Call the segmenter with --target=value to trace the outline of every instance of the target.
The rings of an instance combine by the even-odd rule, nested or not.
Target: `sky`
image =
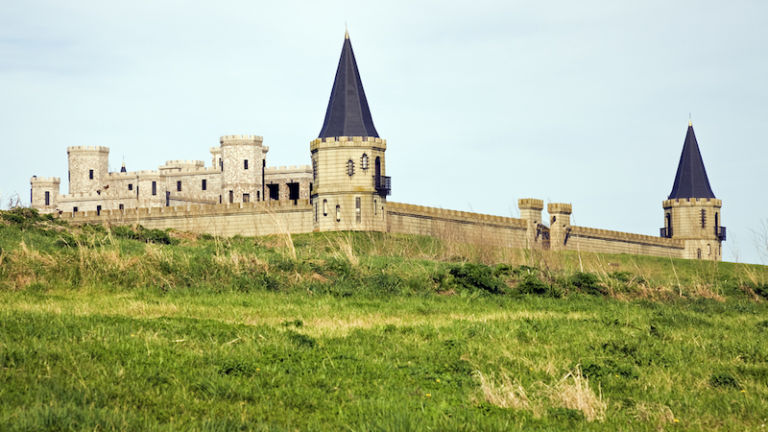
[[[377,131],[387,142],[387,174],[392,177],[392,201],[518,217],[517,199],[528,197],[573,204],[572,224],[658,236],[663,220],[662,202],[671,190],[690,114],[714,194],[723,201],[722,222],[729,232],[723,247],[724,260],[768,264],[768,202],[765,188],[768,153],[762,128],[768,116],[768,2],[760,0],[518,1],[250,1],[135,0],[130,2],[104,1],[1,0],[0,5],[0,138],[4,163],[0,173],[0,200],[4,207],[15,194],[28,204],[30,176],[62,177],[61,193],[68,192],[66,147],[76,145],[110,146],[110,170],[118,170],[124,160],[129,171],[155,169],[169,159],[211,160],[209,151],[223,134],[263,135],[268,166],[310,164],[309,143],[320,131],[347,26]]]

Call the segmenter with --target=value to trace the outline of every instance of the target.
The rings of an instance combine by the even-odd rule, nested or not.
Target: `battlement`
[[[715,198],[687,198],[685,199],[670,199],[664,200],[662,204],[663,208],[667,209],[673,207],[689,207],[707,205],[717,207],[722,207],[722,200]]]
[[[539,211],[543,210],[543,200],[532,198],[523,198],[518,200],[518,208],[522,210],[523,209],[537,210]]]
[[[288,166],[266,167],[265,170],[266,174],[283,173],[287,173],[302,172],[300,173],[308,172],[312,173],[312,167],[309,165],[295,165],[297,166],[291,165],[293,166]]]
[[[54,185],[56,184],[60,184],[60,178],[56,177],[40,177],[34,176],[30,179],[30,183],[37,184],[50,184]]]
[[[549,203],[547,206],[547,210],[550,215],[555,214],[565,214],[570,215],[572,212],[572,205],[568,203]]]
[[[344,146],[353,147],[368,146],[372,144],[376,144],[376,147],[381,147],[386,148],[386,140],[381,138],[373,137],[362,137],[358,136],[350,137],[341,136],[343,137],[338,137],[316,138],[310,142],[310,149],[313,151],[321,147],[331,147]]]
[[[203,167],[205,162],[198,160],[169,160],[160,168],[166,168],[187,167],[191,166],[198,167]]]
[[[677,239],[665,238],[654,236],[616,231],[586,227],[578,226],[572,226],[569,235],[572,238],[589,238],[610,241],[618,241],[628,243],[666,247],[676,249],[684,249],[684,241]]]
[[[523,229],[527,228],[527,221],[522,219],[506,217],[484,214],[445,209],[393,202],[387,203],[387,212],[408,215],[418,215],[442,219],[449,219],[480,223],[502,225],[517,227]]]
[[[109,148],[104,146],[70,146],[66,148],[68,153],[73,152],[92,152],[105,153],[109,153]]]
[[[227,145],[234,145],[251,144],[260,145],[263,141],[263,137],[255,135],[225,135],[220,137],[220,143],[222,146]]]

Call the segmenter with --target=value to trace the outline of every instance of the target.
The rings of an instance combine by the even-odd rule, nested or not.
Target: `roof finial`
[[[692,126],[691,114],[689,111],[689,127]]]
[[[345,20],[345,39],[349,39],[349,35],[347,23]]]

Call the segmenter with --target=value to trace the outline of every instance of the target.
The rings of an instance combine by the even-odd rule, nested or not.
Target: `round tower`
[[[219,168],[222,172],[222,203],[253,202],[263,200],[263,170],[266,148],[262,146],[263,137],[254,135],[229,135],[220,137],[221,148]],[[218,156],[214,152],[214,159]]]
[[[684,240],[685,257],[691,259],[722,260],[721,244],[726,238],[726,229],[721,225],[722,221],[721,211],[722,201],[716,198],[710,186],[693,128],[690,122],[688,128],[673,188],[667,200],[663,200],[664,216],[664,226],[660,231],[662,237]]]
[[[314,208],[314,229],[321,231],[356,230],[375,231],[386,231],[386,198],[391,192],[390,177],[386,176],[386,164],[385,160],[386,140],[380,138],[375,129],[348,34],[346,34],[322,129],[318,137],[310,143],[313,172],[313,183],[312,200]]]
[[[102,190],[106,184],[108,176],[108,168],[109,148],[101,146],[73,146],[67,148],[69,172],[69,194],[80,193],[90,193]]]

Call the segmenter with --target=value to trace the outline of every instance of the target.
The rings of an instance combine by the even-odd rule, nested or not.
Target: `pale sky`
[[[518,217],[517,198],[530,197],[573,204],[573,224],[654,235],[663,224],[661,203],[671,191],[690,112],[714,194],[723,201],[722,222],[729,229],[723,257],[730,261],[767,263],[768,248],[756,241],[768,231],[768,202],[764,188],[768,157],[761,127],[768,116],[768,1],[558,1],[336,1],[101,1],[1,0],[0,5],[0,133],[5,163],[0,175],[0,198],[4,207],[14,193],[28,204],[31,175],[62,177],[62,193],[68,192],[66,146],[101,145],[110,147],[110,169],[118,170],[124,157],[128,170],[155,169],[168,159],[198,159],[210,163],[209,150],[222,134],[262,134],[269,166],[310,164],[309,144],[321,127],[347,24],[377,131],[388,141],[387,170],[392,179],[392,201]]]

